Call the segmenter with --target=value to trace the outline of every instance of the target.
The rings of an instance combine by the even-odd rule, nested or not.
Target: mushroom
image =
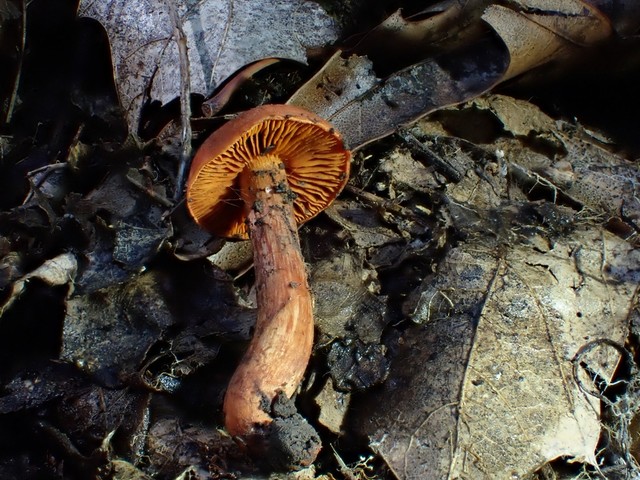
[[[224,400],[225,427],[231,435],[254,450],[264,450],[265,440],[271,433],[273,403],[280,396],[292,397],[303,377],[312,351],[314,329],[311,297],[296,226],[315,216],[330,204],[344,187],[348,179],[351,154],[345,147],[341,137],[329,123],[308,111],[289,105],[264,105],[242,113],[222,126],[205,141],[194,157],[187,184],[187,206],[191,215],[203,229],[220,236],[251,240],[254,252],[254,264],[258,313],[253,336],[246,352],[230,381]],[[312,463],[320,447],[310,457],[301,463]]]

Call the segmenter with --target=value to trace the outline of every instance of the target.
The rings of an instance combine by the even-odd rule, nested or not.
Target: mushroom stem
[[[295,197],[287,182],[285,167],[276,155],[262,154],[251,168],[245,169],[240,178],[240,187],[245,203],[249,233],[253,245],[258,313],[254,334],[247,351],[229,383],[224,402],[225,426],[231,435],[240,437],[248,444],[261,439],[273,421],[270,415],[272,400],[281,393],[291,398],[302,379],[311,353],[313,341],[313,323],[312,302],[299,241],[292,203]]]

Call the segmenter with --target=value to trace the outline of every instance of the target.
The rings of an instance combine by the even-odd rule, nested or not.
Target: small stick
[[[9,99],[3,123],[7,125],[11,122],[13,111],[15,105],[22,72],[22,68],[24,60],[24,56],[26,41],[27,10],[26,0],[22,0],[22,6],[21,39],[19,49],[19,60],[12,90]]]
[[[168,0],[167,3],[174,28],[174,34],[178,48],[180,63],[181,93],[180,95],[181,125],[181,150],[174,194],[173,198],[176,203],[183,194],[185,180],[192,154],[192,149],[191,140],[192,136],[191,121],[191,110],[190,99],[191,95],[190,84],[190,67],[188,53],[187,39],[182,26],[175,4],[172,0]]]
[[[126,179],[134,186],[145,193],[154,200],[164,206],[168,208],[174,207],[171,201],[156,192],[151,188],[144,185],[136,179],[129,174],[127,174]]]
[[[405,141],[410,148],[413,154],[416,154],[431,164],[447,178],[456,183],[460,182],[462,178],[462,174],[446,161],[436,154],[423,143],[418,140],[411,132],[405,129],[399,129],[397,132],[400,137]]]

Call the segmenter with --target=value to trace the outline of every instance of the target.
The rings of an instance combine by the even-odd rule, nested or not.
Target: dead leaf
[[[332,378],[327,378],[320,392],[315,399],[315,403],[319,410],[318,420],[320,424],[327,428],[332,432],[336,434],[340,433],[350,402],[351,394],[338,391],[334,388]]]
[[[208,479],[217,472],[224,475],[231,468],[239,468],[250,477],[256,474],[257,470],[235,444],[232,438],[220,430],[198,425],[182,425],[180,421],[174,417],[162,418],[154,419],[150,426],[147,443],[147,458],[150,472],[166,475],[170,478],[185,478],[203,480]],[[179,475],[185,473],[184,477]]]
[[[533,104],[510,97],[502,95],[486,95],[474,100],[473,105],[480,109],[488,109],[495,115],[502,124],[503,128],[514,135],[521,136],[548,134],[556,129],[556,122],[544,113],[537,107]]]
[[[600,349],[583,362],[584,370],[574,375],[574,357],[588,345],[601,340],[624,345],[636,299],[640,275],[640,252],[625,240],[603,230],[595,215],[613,215],[627,206],[631,215],[636,209],[635,190],[637,171],[633,164],[602,149],[561,122],[555,122],[527,103],[492,95],[455,109],[456,113],[473,112],[480,104],[496,114],[508,132],[490,145],[479,146],[458,138],[447,137],[440,124],[433,127],[433,136],[426,133],[433,121],[422,121],[409,131],[462,174],[458,181],[446,181],[439,214],[463,241],[437,262],[437,275],[425,275],[423,283],[405,303],[405,313],[423,324],[399,333],[386,344],[392,356],[391,372],[380,393],[361,404],[351,404],[362,433],[369,436],[372,448],[384,459],[398,478],[443,478],[504,479],[527,476],[559,456],[594,467],[601,433],[600,399],[584,392],[597,390],[594,377],[610,382],[620,356],[616,349]],[[424,165],[425,171],[396,184],[396,193],[437,190],[436,184],[415,181],[438,173]],[[533,140],[544,143],[548,156],[525,147]],[[529,182],[514,174],[518,168],[530,172]],[[588,211],[576,201],[578,190],[588,202]],[[540,199],[539,188],[545,188],[547,201],[531,201],[529,197]],[[396,150],[386,154],[396,162]],[[377,170],[388,161],[385,157],[377,165]],[[549,175],[555,164],[556,178]]]
[[[539,253],[527,247],[513,250],[498,265],[495,281],[491,283],[478,325],[461,393],[456,451],[453,460],[452,477],[463,473],[478,477],[507,478],[516,473],[523,475],[556,458],[566,456],[581,462],[596,465],[595,454],[601,428],[599,421],[599,400],[584,395],[572,374],[571,361],[581,347],[592,340],[604,338],[622,344],[628,332],[627,316],[635,297],[637,284],[632,278],[609,274],[609,259],[618,264],[622,257],[626,268],[637,269],[640,264],[639,254],[621,239],[594,231],[583,231],[555,244],[549,252]],[[619,357],[592,358],[588,366],[608,380],[613,374]]]
[[[379,297],[373,294],[379,287],[375,272],[364,267],[362,256],[347,251],[335,252],[332,258],[315,263],[310,273],[310,286],[314,296],[314,314],[319,333],[318,344],[322,346],[348,336],[369,343],[378,343],[385,324],[385,313],[386,307]]]
[[[391,243],[403,241],[402,236],[384,225],[384,223],[379,217],[378,212],[373,209],[362,208],[359,202],[344,200],[337,200],[328,208],[324,211],[328,216],[350,234],[358,246],[362,248],[366,248],[385,245]]]
[[[579,47],[593,45],[611,35],[610,25],[599,11],[580,0],[573,0],[560,2],[552,0],[534,0],[520,2],[521,11],[496,5],[489,6],[482,17],[500,36],[509,50],[510,59],[509,66],[501,80],[507,80],[552,60],[557,61],[577,52]]]
[[[498,82],[507,65],[508,59],[503,47],[496,43],[490,46],[474,44],[458,50],[454,55],[426,60],[395,73],[384,79],[377,78],[369,61],[355,56],[344,61],[338,53],[310,80],[295,93],[288,103],[314,111],[330,121],[343,135],[346,143],[351,149],[356,150],[373,141],[392,133],[399,127],[414,122],[432,111],[470,99],[489,89]]]
[[[190,65],[191,91],[207,96],[230,75],[243,66],[266,57],[277,57],[306,62],[306,50],[329,44],[337,39],[338,29],[336,23],[317,3],[295,0],[287,2],[267,3],[256,0],[206,0],[194,4],[181,0],[176,5],[187,41]],[[159,101],[164,104],[180,96],[180,78],[178,49],[173,38],[173,26],[166,3],[161,0],[112,0],[100,2],[85,0],[80,3],[78,12],[80,16],[93,18],[101,23],[109,34],[116,80],[121,103],[126,112],[131,133],[136,134],[142,106],[149,101]]]
[[[87,387],[85,380],[79,378],[69,371],[68,365],[52,364],[40,369],[31,369],[7,381],[3,386],[3,391],[0,397],[0,413],[17,412],[28,409],[34,409],[41,406],[54,399],[75,394]]]
[[[154,274],[148,274],[137,277],[125,285],[115,285],[84,295],[73,297],[68,300],[62,338],[61,360],[74,364],[83,371],[98,377],[103,384],[113,386],[121,385],[126,378],[138,372],[149,349],[162,338],[164,331],[173,324],[174,319],[167,305]]]
[[[113,460],[110,465],[110,469],[111,468],[115,477],[121,480],[152,480],[152,477],[145,474],[140,470],[130,463],[126,461],[122,460]]]
[[[631,270],[640,267],[640,256],[627,243],[611,235],[589,230],[577,232],[542,253],[525,244],[512,246],[503,255],[485,245],[483,239],[453,250],[439,268],[439,275],[423,292],[413,315],[426,325],[407,331],[398,347],[402,351],[392,366],[390,377],[381,398],[394,408],[377,410],[367,428],[374,449],[384,458],[399,478],[451,478],[504,479],[525,475],[557,457],[568,456],[592,464],[600,433],[599,402],[584,395],[572,375],[572,358],[585,343],[600,337],[623,343],[627,333],[627,314],[634,301],[638,282],[625,274],[610,275],[611,267],[622,262]],[[616,364],[616,357],[595,359],[589,366],[610,379]],[[397,391],[392,385],[405,385]]]
[[[12,284],[10,293],[8,298],[0,309],[0,318],[7,309],[9,309],[25,290],[29,280],[34,279],[40,280],[51,286],[71,285],[69,295],[73,290],[73,282],[78,268],[76,256],[71,253],[64,253],[46,261],[39,267],[17,280]]]
[[[412,65],[380,78],[371,61],[364,56],[351,55],[345,59],[337,52],[319,72],[296,92],[288,102],[311,110],[330,120],[343,135],[350,148],[357,150],[371,141],[386,136],[434,111],[469,100],[493,88],[498,84],[548,63],[571,59],[579,54],[586,55],[589,49],[612,37],[613,32],[607,18],[596,8],[580,0],[561,2],[553,0],[532,0],[512,3],[507,6],[489,5],[481,16],[480,2],[473,3],[464,14],[466,29],[462,39],[452,35],[451,41],[442,43],[438,54],[431,54]],[[385,32],[389,39],[399,38],[404,39],[447,37],[439,29],[462,12],[457,4],[449,4],[451,12],[443,11],[426,20],[411,22],[403,20],[397,11],[375,33],[374,45],[380,44]],[[477,29],[480,19],[491,26],[495,33],[481,35]],[[364,43],[357,52],[368,53]]]
[[[636,164],[608,151],[593,140],[591,136],[579,128],[563,122],[555,122],[538,108],[526,102],[498,95],[493,95],[476,100],[472,104],[492,111],[503,124],[506,130],[516,135],[529,136],[545,143],[556,150],[554,159],[525,150],[518,149],[517,143],[502,141],[500,146],[513,177],[532,186],[546,184],[546,188],[552,191],[553,199],[563,195],[587,208],[592,215],[602,216],[605,221],[613,217],[619,218],[633,226],[640,222],[640,201],[638,194],[640,175]]]

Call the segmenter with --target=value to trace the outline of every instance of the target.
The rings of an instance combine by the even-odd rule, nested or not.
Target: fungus
[[[300,108],[286,105],[264,105],[242,113],[225,124],[205,141],[194,157],[187,184],[187,204],[190,214],[201,227],[218,236],[252,240],[258,313],[252,341],[228,385],[223,407],[227,432],[251,449],[263,453],[273,426],[272,407],[279,396],[292,397],[304,375],[312,350],[314,328],[311,296],[296,226],[315,216],[330,204],[344,187],[348,178],[351,157],[340,136],[328,122]],[[319,450],[319,446],[299,463],[311,464]]]

